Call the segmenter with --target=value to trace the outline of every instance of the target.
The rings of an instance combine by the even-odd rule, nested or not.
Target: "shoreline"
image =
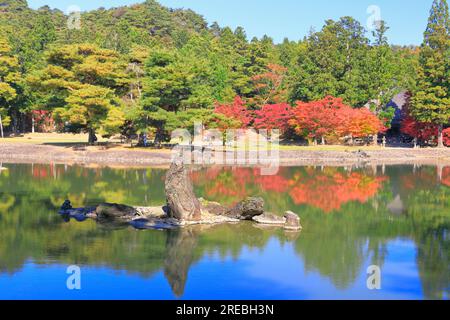
[[[90,147],[80,150],[69,147],[49,145],[33,145],[21,143],[0,143],[0,162],[9,163],[36,163],[47,164],[51,163],[72,165],[122,167],[158,167],[167,168],[171,163],[171,150],[166,149],[158,150],[151,149],[147,150],[137,149]],[[289,166],[330,166],[381,165],[419,164],[424,165],[450,165],[450,148],[442,149],[427,148],[421,149],[389,148],[383,149],[363,150],[360,154],[355,147],[348,150],[310,150],[306,148],[301,150],[279,150],[280,160],[279,165],[284,167]],[[235,166],[259,167],[262,165],[241,165],[237,164]]]

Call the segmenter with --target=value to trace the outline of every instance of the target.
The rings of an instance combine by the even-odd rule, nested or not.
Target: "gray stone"
[[[227,216],[235,219],[244,220],[252,220],[256,216],[264,214],[264,200],[259,197],[250,197],[245,200],[241,202],[224,214]]]
[[[174,161],[166,175],[165,188],[167,203],[169,214],[168,212],[169,217],[182,221],[201,221],[201,205],[194,193],[192,182],[188,175],[183,163],[180,161]]]
[[[266,212],[266,213],[263,214],[258,216],[253,217],[253,221],[254,221],[260,224],[271,225],[285,225],[287,220],[286,219],[286,218],[276,215],[275,214]]]
[[[287,211],[284,216],[284,217],[286,220],[285,229],[290,230],[301,230],[302,228],[301,224],[300,223],[300,217],[296,214],[290,211]]]
[[[202,203],[202,209],[210,214],[218,216],[222,216],[223,215],[227,212],[228,208],[225,207],[218,203],[212,202],[208,202],[206,203]]]

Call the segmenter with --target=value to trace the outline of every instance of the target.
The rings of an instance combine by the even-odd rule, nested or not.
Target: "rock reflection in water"
[[[169,282],[174,293],[177,297],[181,297],[183,295],[188,275],[189,269],[195,258],[194,251],[198,243],[198,238],[201,227],[189,227],[170,230],[167,231],[166,252],[166,256],[164,262],[164,274]]]

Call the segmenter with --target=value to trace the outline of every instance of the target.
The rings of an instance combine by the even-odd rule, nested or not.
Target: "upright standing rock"
[[[165,187],[167,202],[169,209],[169,216],[181,221],[201,221],[201,204],[194,194],[192,182],[182,162],[178,160],[173,162],[166,176]]]

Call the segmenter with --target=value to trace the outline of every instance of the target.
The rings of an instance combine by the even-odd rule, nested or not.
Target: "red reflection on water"
[[[364,173],[358,172],[345,173],[337,172],[332,168],[328,168],[323,172],[317,172],[295,178],[297,181],[289,193],[296,205],[302,204],[309,205],[320,209],[327,213],[339,210],[346,203],[353,201],[357,201],[361,203],[367,202],[370,198],[374,197],[382,186],[382,183],[388,178],[383,176],[371,176]]]
[[[32,174],[34,178],[46,178],[50,175],[49,170],[51,167],[52,166],[38,164],[32,166]]]
[[[441,183],[449,187],[450,187],[450,167],[445,167],[443,170],[442,176],[442,180]]]
[[[281,175],[265,176],[260,176],[260,175],[255,177],[255,183],[260,184],[264,191],[271,191],[280,193],[284,193],[288,191],[290,186],[290,181],[282,176]]]
[[[204,189],[203,193],[208,199],[220,201],[231,204],[239,201],[248,196],[253,196],[268,193],[276,193],[289,196],[295,204],[312,206],[320,209],[327,213],[338,210],[346,203],[353,201],[364,203],[376,195],[387,177],[371,175],[363,172],[346,172],[339,168],[327,168],[323,170],[318,170],[314,168],[282,168],[277,175],[269,176],[261,176],[258,169],[242,168],[219,168],[215,167],[204,171],[197,171],[192,173],[192,178],[196,186]]]
[[[409,190],[413,190],[419,188],[423,189],[427,188],[430,189],[440,184],[450,187],[450,167],[438,167],[434,168],[430,167],[422,167],[424,168],[419,168],[412,172],[401,176],[401,184],[403,188]]]

